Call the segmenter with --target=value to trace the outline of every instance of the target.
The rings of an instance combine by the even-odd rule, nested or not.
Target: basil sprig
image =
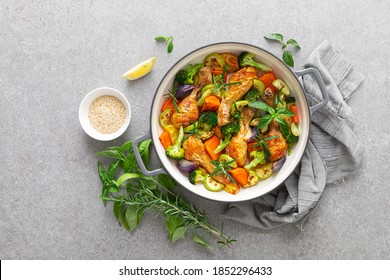
[[[265,36],[263,37],[266,39],[280,42],[282,45],[282,49],[286,49],[289,46],[295,47],[299,49],[301,48],[297,41],[294,39],[289,39],[285,44],[284,40],[283,35],[278,33],[272,33]],[[285,50],[282,56],[283,61],[288,65],[292,67],[294,67],[294,61],[293,56],[291,52],[287,50]]]

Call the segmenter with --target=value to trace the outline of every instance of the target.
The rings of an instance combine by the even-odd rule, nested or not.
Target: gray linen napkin
[[[311,133],[307,148],[299,165],[283,184],[275,190],[263,196],[250,201],[230,204],[224,212],[223,217],[256,227],[263,228],[272,228],[280,225],[294,223],[300,221],[297,225],[303,229],[311,211],[317,204],[323,194],[326,184],[335,182],[355,173],[360,168],[365,156],[365,148],[358,140],[353,131],[353,118],[351,109],[346,102],[356,91],[363,81],[363,77],[354,70],[349,60],[343,54],[334,50],[329,41],[325,41],[312,52],[305,67],[314,67],[321,73],[330,99],[327,105],[314,113],[312,117]],[[321,93],[315,78],[307,74],[303,79],[303,85],[308,97],[309,104],[316,104],[321,98]]]

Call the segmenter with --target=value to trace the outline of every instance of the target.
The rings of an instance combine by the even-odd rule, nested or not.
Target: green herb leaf
[[[293,57],[290,51],[286,51],[284,52],[282,57],[284,62],[291,67],[294,67],[294,62]]]
[[[112,147],[104,151],[96,153],[96,156],[105,157],[122,160],[122,161],[126,160],[126,159],[125,155],[121,152],[119,147]]]
[[[288,127],[288,123],[283,119],[279,116],[275,116],[274,118],[276,122],[277,122],[282,125],[286,126],[287,125]]]
[[[125,181],[135,178],[139,178],[140,176],[139,174],[131,173],[125,173],[121,175],[115,183],[118,186],[122,185]]]
[[[114,162],[109,165],[108,171],[107,173],[109,178],[112,179],[114,178],[116,170],[120,162],[120,160],[118,160]]]
[[[139,223],[140,223],[143,214],[142,207],[138,205],[129,205],[126,210],[125,213],[125,220],[128,227],[128,230],[131,231],[135,230]]]
[[[248,106],[256,109],[260,109],[264,111],[269,112],[269,113],[274,112],[274,109],[267,104],[267,103],[260,101],[250,101],[248,105]]]
[[[101,180],[104,185],[106,185],[109,179],[109,176],[106,170],[105,170],[103,166],[99,161],[98,164],[98,173]]]
[[[186,229],[185,224],[182,218],[175,216],[170,216],[167,220],[166,224],[166,228],[169,234],[170,239],[172,242],[173,243],[180,239],[184,239],[185,237]]]
[[[289,45],[291,45],[300,49],[301,48],[296,40],[292,39],[289,39],[286,44]]]
[[[293,112],[286,108],[280,108],[276,110],[277,114],[280,115],[291,117],[295,115]]]
[[[167,52],[170,53],[173,51],[173,46],[174,48],[173,43],[171,40],[168,44],[167,48]]]
[[[198,244],[204,247],[209,249],[210,248],[211,248],[209,244],[202,239],[194,232],[193,235],[193,240]]]
[[[151,139],[146,139],[148,140],[143,141],[138,145],[138,149],[142,159],[146,167],[150,166],[149,165],[149,157],[150,153],[149,153],[151,142],[152,142]]]
[[[157,41],[161,41],[165,42],[167,40],[167,36],[156,36],[154,39]]]
[[[259,122],[258,127],[260,129],[269,125],[270,121],[271,122],[273,118],[271,115],[267,114],[268,115],[265,115],[261,118]]]
[[[159,174],[158,177],[158,183],[169,190],[172,190],[176,184],[175,183],[173,179],[169,176],[165,174]]]
[[[167,52],[170,53],[172,52],[173,48],[173,36],[156,36],[154,39],[159,42],[165,42],[167,45]]]
[[[119,201],[115,201],[113,204],[113,209],[114,215],[120,226],[123,222],[123,211],[124,207],[122,203]]]
[[[281,34],[276,33],[273,33],[269,34],[263,37],[270,40],[275,40],[280,42],[283,43],[283,35]]]

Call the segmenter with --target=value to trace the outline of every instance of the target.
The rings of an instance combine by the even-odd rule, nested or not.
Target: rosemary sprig
[[[221,228],[220,230],[210,224],[207,219],[205,212],[195,209],[193,205],[174,193],[172,190],[176,183],[167,175],[163,174],[156,176],[147,176],[143,175],[137,164],[132,147],[132,142],[128,142],[119,147],[112,147],[104,151],[98,153],[99,156],[107,157],[114,160],[106,170],[100,162],[98,164],[98,173],[103,183],[102,192],[100,196],[105,206],[109,202],[113,202],[113,208],[114,214],[119,224],[129,231],[135,230],[140,223],[144,211],[153,211],[162,216],[166,219],[166,227],[172,242],[185,238],[187,230],[192,230],[193,241],[201,245],[209,248],[208,243],[196,233],[200,231],[211,234],[217,238],[219,245],[230,246],[235,240],[226,235]],[[145,140],[139,144],[138,149],[146,166],[148,166],[151,140]],[[121,176],[116,176],[116,172],[122,174]]]
[[[175,85],[173,93],[171,90],[168,90],[169,92],[163,96],[167,99],[172,98],[173,100],[173,104],[175,109],[177,113],[180,113],[177,103],[178,103],[176,96],[176,91],[177,89]]]
[[[183,142],[188,139],[191,135],[193,135],[198,139],[200,139],[201,135],[200,127],[198,122],[191,122],[193,123],[189,126],[190,128],[187,127],[185,131],[185,132],[187,135],[183,138],[182,142]]]
[[[226,90],[226,87],[229,86],[237,84],[240,84],[240,82],[225,83],[223,80],[225,76],[227,70],[227,66],[225,63],[221,77],[217,80],[217,79],[214,75],[213,78],[213,83],[215,86],[214,91],[213,89],[213,94],[215,94],[218,90],[222,89],[222,88]]]
[[[280,136],[276,135],[268,137],[264,138],[260,137],[262,136],[258,136],[254,139],[256,140],[256,144],[252,145],[255,147],[258,147],[262,149],[265,153],[268,162],[270,160],[268,159],[272,156],[272,152],[271,154],[268,144],[266,142],[273,139],[280,138],[278,137]]]
[[[210,176],[223,175],[227,176],[232,182],[236,183],[236,182],[233,177],[232,177],[228,171],[232,169],[233,168],[229,165],[236,161],[233,158],[233,160],[225,162],[218,161],[214,160],[211,161],[214,166],[215,166],[215,170],[210,174]]]

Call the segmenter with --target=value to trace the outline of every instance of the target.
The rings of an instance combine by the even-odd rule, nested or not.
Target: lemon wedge
[[[153,69],[156,59],[156,57],[153,57],[140,63],[135,66],[122,75],[123,78],[127,78],[129,80],[135,80],[140,78],[148,74]]]

